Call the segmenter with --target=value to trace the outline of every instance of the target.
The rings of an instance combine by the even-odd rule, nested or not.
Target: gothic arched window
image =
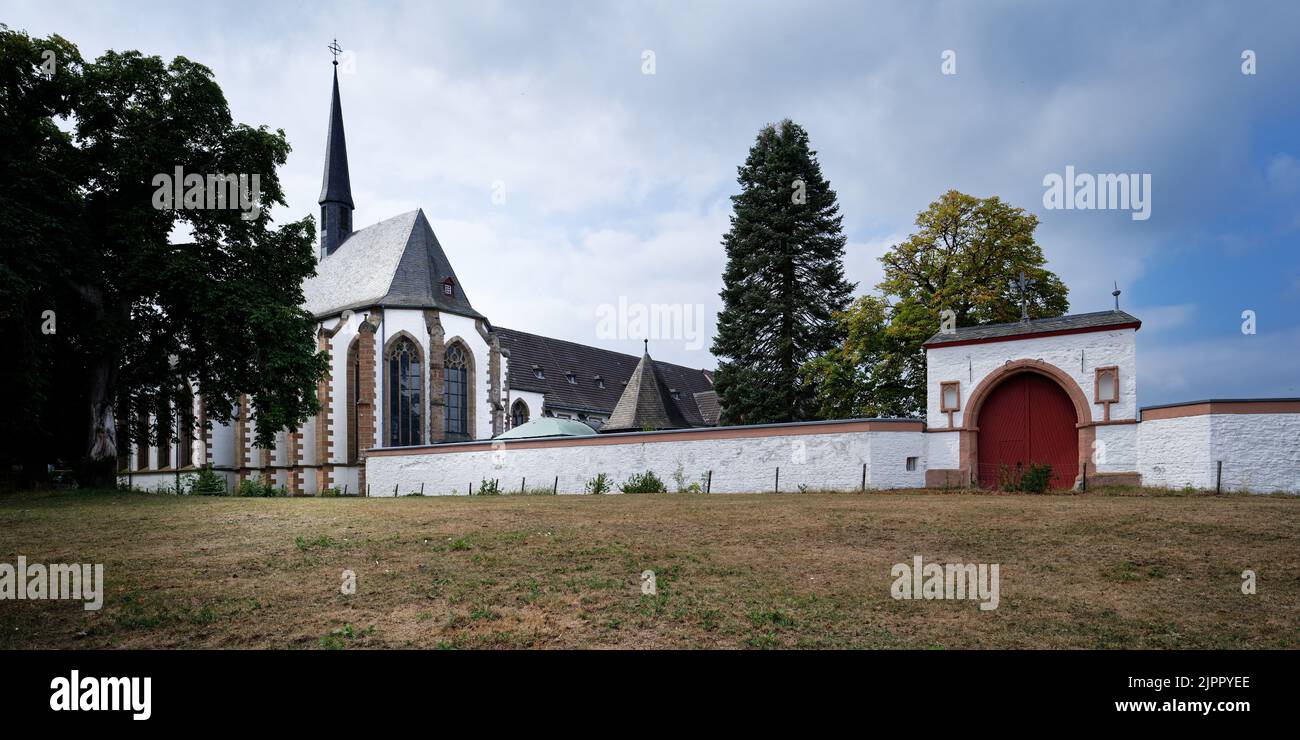
[[[349,347],[347,355],[346,383],[347,387],[346,398],[347,448],[347,463],[356,464],[359,459],[359,433],[357,404],[360,398],[360,369],[359,338],[354,338]]]
[[[388,369],[387,387],[388,403],[389,446],[417,445],[422,443],[422,382],[422,368],[418,346],[408,337],[403,336],[391,343],[386,354]]]
[[[192,391],[187,383],[182,385],[180,392],[181,401],[177,432],[178,450],[177,468],[189,468],[194,466],[193,448],[194,444],[194,429],[195,423],[193,411],[193,400]]]
[[[445,429],[448,440],[468,439],[468,378],[469,359],[463,346],[457,343],[448,347],[445,357],[444,370]]]
[[[525,423],[529,420],[529,409],[526,403],[521,399],[516,401],[512,404],[511,411],[511,428],[517,427]]]

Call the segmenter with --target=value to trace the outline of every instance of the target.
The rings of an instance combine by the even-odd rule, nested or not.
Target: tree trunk
[[[117,464],[117,434],[113,401],[113,378],[116,373],[116,361],[115,356],[99,356],[90,368],[89,387],[89,436],[87,444],[88,463],[86,473],[87,483],[94,487],[114,487]]]
[[[120,354],[119,348],[111,344],[101,348],[88,364],[87,411],[88,434],[82,468],[81,485],[99,488],[111,488],[116,486],[117,459],[117,433],[114,404]],[[107,322],[130,321],[130,302],[118,301],[107,307],[103,290],[97,287],[80,287],[80,293],[91,309],[92,325],[101,330],[107,329]],[[115,336],[116,332],[100,331],[99,336]]]

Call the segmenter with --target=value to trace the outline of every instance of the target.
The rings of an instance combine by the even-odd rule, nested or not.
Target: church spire
[[[334,67],[332,101],[327,136],[327,145],[322,188],[319,201],[321,208],[321,245],[322,257],[334,252],[352,230],[352,212],[354,208],[350,187],[350,180],[339,90],[337,54],[342,50],[335,41],[329,47],[335,58],[333,62]]]

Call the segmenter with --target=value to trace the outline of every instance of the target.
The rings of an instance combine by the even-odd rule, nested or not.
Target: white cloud
[[[1300,327],[1251,335],[1219,335],[1204,339],[1174,343],[1148,342],[1143,344],[1138,364],[1139,394],[1141,405],[1147,405],[1210,398],[1300,397],[1300,355],[1284,350],[1300,346]]]
[[[1178,304],[1174,305],[1148,306],[1125,309],[1142,321],[1141,333],[1146,337],[1166,333],[1172,330],[1186,327],[1191,323],[1197,312],[1197,307],[1193,304]]]
[[[282,223],[317,211],[331,71],[325,45],[333,36],[355,53],[356,71],[340,78],[358,227],[423,206],[476,307],[501,325],[592,343],[595,306],[618,298],[718,306],[724,233],[737,170],[761,125],[789,116],[805,125],[840,201],[848,240],[845,272],[865,293],[880,280],[879,254],[912,231],[914,215],[949,188],[1003,199],[1040,215],[1039,243],[1071,291],[1072,311],[1108,309],[1113,281],[1125,290],[1123,305],[1155,304],[1143,334],[1191,327],[1190,299],[1166,278],[1172,255],[1229,230],[1215,219],[1298,187],[1300,164],[1280,152],[1265,169],[1252,160],[1253,130],[1289,106],[1300,49],[1290,40],[1300,9],[1281,5],[1244,14],[1230,7],[1206,6],[1116,20],[1112,11],[1075,6],[999,7],[977,4],[867,6],[855,3],[813,3],[795,10],[781,2],[630,4],[490,2],[452,5],[411,2],[375,7],[333,2],[269,10],[253,4],[150,8],[147,15],[89,3],[75,12],[33,0],[6,8],[9,25],[39,34],[61,32],[92,57],[109,47],[197,59],[212,67],[239,121],[285,129],[294,149],[281,173],[290,204],[273,215]],[[1155,191],[1151,221],[1133,222],[1126,213],[1042,211],[1042,177],[1071,163],[1086,172],[1152,172]],[[1238,74],[1240,48],[1267,49],[1255,78]],[[665,343],[666,358],[703,366],[712,360]],[[958,53],[958,74],[940,75],[940,51]],[[656,51],[657,74],[641,75],[641,50]],[[506,203],[489,201],[494,180],[505,183]],[[613,347],[636,353],[635,340]]]

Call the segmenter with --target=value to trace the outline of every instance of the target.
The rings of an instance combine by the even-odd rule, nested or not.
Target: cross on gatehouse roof
[[[1020,293],[1021,311],[1021,321],[1028,321],[1028,288],[1038,283],[1038,280],[1028,278],[1022,270],[1018,279],[1011,281],[1010,286],[1014,289],[1018,289]]]

